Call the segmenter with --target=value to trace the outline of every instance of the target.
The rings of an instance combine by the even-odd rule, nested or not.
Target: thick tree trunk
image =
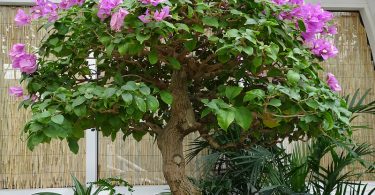
[[[183,138],[184,136],[173,130],[164,129],[163,135],[158,137],[158,146],[162,154],[163,160],[163,170],[164,176],[170,188],[173,195],[193,195],[200,194],[196,188],[191,183],[188,179],[185,172],[185,161],[183,153]]]
[[[188,179],[185,172],[185,161],[183,153],[183,141],[184,137],[194,130],[196,123],[194,113],[190,99],[189,99],[186,74],[183,70],[175,71],[172,75],[170,89],[173,96],[173,101],[171,109],[171,116],[166,126],[158,135],[157,140],[158,146],[162,154],[163,160],[163,172],[173,195],[193,195],[200,194],[199,192]]]

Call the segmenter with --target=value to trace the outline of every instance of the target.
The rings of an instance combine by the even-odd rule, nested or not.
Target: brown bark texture
[[[170,188],[173,195],[195,195],[200,194],[196,187],[188,180],[185,171],[185,160],[183,152],[183,140],[194,128],[196,121],[195,122],[194,112],[189,98],[186,77],[186,73],[183,71],[177,71],[173,73],[170,89],[173,96],[173,101],[171,111],[171,117],[164,129],[158,134],[157,141],[158,146],[162,154],[163,162],[163,170],[164,176]]]

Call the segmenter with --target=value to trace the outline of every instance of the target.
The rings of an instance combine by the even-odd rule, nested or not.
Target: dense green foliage
[[[226,130],[231,126],[242,129],[248,138],[244,144],[253,144],[272,145],[280,138],[288,137],[292,140],[297,140],[304,136],[314,137],[323,134],[342,139],[344,134],[351,134],[348,130],[350,113],[344,100],[331,91],[325,82],[318,77],[320,59],[311,53],[304,44],[300,34],[305,28],[297,29],[294,23],[279,19],[277,14],[292,8],[285,6],[279,6],[266,0],[247,1],[241,0],[219,1],[204,1],[172,0],[163,2],[171,7],[171,17],[159,22],[142,23],[137,16],[143,13],[147,6],[135,0],[126,1],[120,5],[131,13],[125,17],[124,27],[120,32],[112,31],[109,27],[109,19],[102,20],[96,16],[97,8],[96,0],[88,0],[81,6],[75,6],[60,13],[59,19],[41,26],[49,32],[38,51],[38,71],[32,74],[23,74],[23,82],[27,84],[29,94],[38,96],[37,101],[25,100],[22,104],[26,107],[30,106],[34,116],[26,125],[24,131],[29,135],[28,146],[32,149],[40,143],[49,142],[52,138],[66,139],[73,152],[78,152],[77,141],[82,138],[84,129],[95,127],[106,136],[110,136],[114,139],[120,130],[127,136],[131,134],[139,140],[149,129],[137,124],[144,124],[139,120],[163,126],[170,117],[170,108],[173,98],[169,90],[172,72],[183,71],[187,76],[186,83],[194,110],[199,122],[211,130]],[[86,58],[91,54],[96,61],[96,67],[90,69]]]

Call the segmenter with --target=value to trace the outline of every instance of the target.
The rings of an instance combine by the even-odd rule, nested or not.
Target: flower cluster
[[[74,6],[82,6],[86,0],[63,0],[58,4],[53,3],[48,0],[35,0],[36,4],[35,6],[31,8],[31,13],[27,14],[24,10],[18,10],[15,21],[18,26],[24,26],[31,23],[32,20],[36,20],[42,18],[47,18],[49,22],[55,22],[58,18],[58,10],[66,10]],[[129,13],[126,9],[120,8],[115,12],[113,13],[114,10],[119,7],[123,2],[123,0],[100,0],[98,3],[98,10],[97,15],[103,22],[106,18],[111,17],[110,24],[111,29],[115,31],[120,31],[124,24],[124,19]],[[151,10],[147,9],[146,12],[138,17],[143,23],[148,23],[153,20],[157,21],[161,21],[171,16],[169,6],[164,6],[161,10],[157,10],[150,14]],[[139,2],[145,5],[151,5],[155,7],[166,0],[139,0]]]
[[[59,5],[59,8],[64,9],[68,9],[76,5],[82,6],[85,0],[62,0]]]
[[[120,5],[120,4],[124,2],[121,0],[102,0],[99,2],[98,9],[99,7],[97,15],[101,20],[103,20],[111,15],[112,9],[113,9]]]
[[[319,5],[310,4],[310,3],[305,4],[303,0],[272,0],[275,4],[280,5],[288,5],[292,6],[291,11],[281,13],[279,18],[286,20],[294,21],[296,26],[300,28],[299,21],[302,21],[305,27],[304,31],[301,35],[307,46],[310,47],[312,53],[316,56],[320,57],[324,60],[335,57],[338,53],[337,48],[330,42],[326,39],[324,39],[324,35],[333,35],[337,34],[337,29],[335,25],[330,25],[333,18],[333,14],[325,10]],[[327,83],[331,90],[336,92],[341,91],[341,88],[338,81],[332,73],[327,73]]]
[[[36,20],[42,18],[47,18],[49,22],[53,22],[57,20],[58,18],[58,5],[54,3],[47,0],[35,0],[36,4],[35,6],[31,8],[30,14],[28,14],[23,10],[19,9],[16,15],[15,20],[16,24],[19,26],[24,26],[30,24],[32,20]],[[62,3],[63,3],[70,0],[64,0]]]
[[[18,43],[13,46],[9,54],[10,57],[12,61],[12,67],[15,69],[20,69],[20,71],[27,74],[31,74],[35,72],[37,70],[37,66],[36,57],[34,54],[29,54],[25,52],[25,45],[23,44]],[[9,94],[12,95],[16,97],[21,97],[24,95],[23,91],[21,87],[15,86],[17,87],[10,87],[9,90]],[[24,100],[30,99],[30,96],[24,96]],[[33,102],[36,97],[32,96]]]
[[[302,36],[305,42],[312,50],[313,54],[322,58],[326,60],[337,55],[337,48],[328,41],[317,37],[321,37],[325,35],[332,35],[337,34],[337,29],[335,25],[330,25],[333,18],[333,14],[329,12],[324,10],[320,5],[316,5],[308,3],[306,4],[301,0],[273,0],[274,3],[280,5],[291,5],[292,7],[291,11],[281,13],[280,18],[282,19],[294,21],[297,27],[300,27],[298,21],[302,21],[305,27],[304,33],[302,31]]]
[[[119,12],[114,13],[111,18],[110,25],[112,30],[116,31],[120,31],[124,23],[124,21],[125,17],[130,13],[128,11],[122,8],[121,8],[117,11]]]
[[[18,68],[23,72],[27,74],[31,74],[35,72],[37,69],[36,56],[33,54],[27,54],[25,51],[25,45],[23,44],[15,44],[12,48],[9,54],[12,61],[12,67],[14,68]]]
[[[172,16],[168,13],[170,13],[170,9],[169,6],[165,6],[159,11],[160,10],[156,10],[153,14],[153,15],[150,14],[150,10],[148,8],[144,14],[138,17],[143,23],[148,23],[152,21],[152,19],[156,20],[157,21],[161,21],[165,19],[166,18]]]

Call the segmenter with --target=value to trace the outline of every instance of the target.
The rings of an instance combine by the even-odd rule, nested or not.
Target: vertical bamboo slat
[[[85,156],[84,139],[80,143],[80,153],[77,155],[72,154],[69,150],[66,142],[54,141],[50,144],[44,144],[38,147],[32,152],[27,149],[26,144],[26,138],[21,136],[23,126],[28,118],[30,118],[30,113],[22,109],[18,110],[19,100],[8,95],[8,87],[19,85],[18,79],[21,74],[17,71],[11,69],[10,61],[8,53],[14,43],[26,43],[29,52],[39,44],[45,32],[37,32],[37,25],[21,28],[15,26],[13,20],[18,8],[16,7],[0,6],[0,189],[16,189],[33,188],[62,187],[71,186],[72,182],[70,174],[77,176],[81,181],[84,181],[85,173]]]

